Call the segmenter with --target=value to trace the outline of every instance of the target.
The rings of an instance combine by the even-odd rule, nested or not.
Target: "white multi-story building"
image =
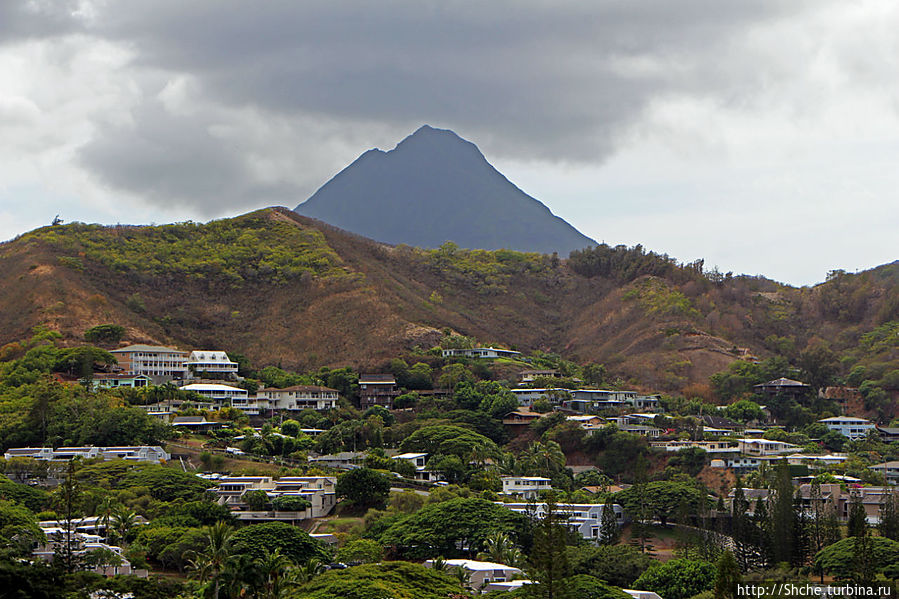
[[[130,345],[110,352],[116,357],[119,367],[127,374],[136,375],[140,374],[148,376],[157,382],[176,379],[184,379],[187,374],[187,352],[163,346],[137,345]]]
[[[818,422],[825,425],[829,429],[835,431],[852,440],[860,439],[865,437],[869,431],[875,428],[874,423],[868,420],[860,418],[845,416],[839,416],[819,420]]]
[[[392,459],[399,460],[405,460],[412,464],[415,468],[415,479],[427,482],[436,482],[444,479],[443,475],[440,471],[430,470],[425,467],[428,453],[404,453],[392,457]]]
[[[556,505],[556,513],[566,515],[568,527],[579,533],[585,539],[598,539],[601,531],[602,515],[605,508],[604,504],[573,504],[561,503]],[[546,503],[535,504],[531,503],[498,503],[506,508],[518,513],[533,515],[541,520],[546,515]],[[613,504],[616,523],[620,526],[625,522],[626,518],[623,508],[617,504]]]
[[[256,399],[261,404],[266,401],[268,409],[273,410],[300,411],[310,409],[322,411],[331,409],[336,407],[338,400],[338,391],[327,387],[304,385],[297,385],[281,389],[273,388],[265,388],[257,390]]]
[[[800,448],[796,445],[784,442],[765,439],[742,438],[737,441],[740,452],[749,456],[772,456],[795,452]]]
[[[218,485],[212,490],[219,496],[218,503],[229,507],[239,520],[254,521],[276,520],[281,521],[297,521],[325,516],[331,511],[336,503],[336,478],[320,476],[284,477],[276,480],[266,476],[246,476],[242,477],[228,476],[217,479]],[[309,502],[310,506],[303,510],[286,512],[273,510],[252,511],[247,504],[245,498],[246,492],[262,490],[271,501],[281,497],[297,497]]]
[[[88,459],[101,458],[105,460],[122,459],[130,461],[154,463],[161,463],[170,459],[170,455],[160,446],[116,446],[112,447],[90,446],[80,446],[82,447],[36,448],[9,448],[3,456],[8,460],[14,457],[24,457],[42,460],[70,460],[76,458]]]
[[[187,369],[192,375],[196,376],[202,373],[233,378],[237,378],[238,364],[230,359],[224,351],[204,350],[195,350],[190,353],[186,362]]]
[[[528,500],[537,498],[540,492],[552,490],[551,482],[550,478],[540,477],[516,476],[504,476],[502,479],[502,494],[510,496],[521,496]]]

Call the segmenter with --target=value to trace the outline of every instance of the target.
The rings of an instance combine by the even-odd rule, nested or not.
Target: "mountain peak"
[[[446,241],[453,241],[462,247],[567,253],[596,243],[553,214],[545,205],[521,191],[493,167],[475,145],[450,130],[423,125],[389,151],[369,150],[324,185],[306,201],[295,208],[298,213],[383,242],[435,248]]]

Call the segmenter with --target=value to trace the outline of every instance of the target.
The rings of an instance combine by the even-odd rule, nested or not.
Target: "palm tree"
[[[116,534],[124,543],[129,533],[136,523],[137,514],[123,505],[119,504],[114,508],[112,516],[112,526]]]
[[[260,599],[280,599],[285,596],[291,582],[287,574],[294,564],[288,557],[282,554],[280,548],[276,548],[274,552],[267,551],[262,557],[254,560],[255,569],[260,583],[257,594]]]
[[[105,496],[95,510],[95,514],[98,518],[98,530],[101,525],[104,530],[104,536],[107,541],[111,541],[111,521],[115,508],[115,504],[112,498],[108,496]]]
[[[318,575],[325,571],[325,565],[316,558],[311,558],[307,563],[301,566],[294,568],[289,571],[290,585],[301,585],[309,582]]]
[[[513,566],[517,566],[520,561],[522,556],[520,551],[515,545],[507,534],[503,532],[497,532],[488,536],[485,540],[484,547],[484,551],[477,555],[478,560],[488,561]]]
[[[466,591],[470,590],[471,576],[471,571],[468,570],[462,567],[455,567],[452,573],[456,578],[462,590]]]
[[[522,454],[522,459],[527,465],[529,471],[535,474],[550,477],[564,469],[566,462],[566,458],[558,443],[551,441],[544,442],[537,441],[529,446]]]
[[[222,580],[221,579],[231,560],[231,540],[233,533],[233,528],[222,520],[206,528],[206,537],[207,545],[204,551],[195,555],[191,562],[192,568],[202,582],[206,580],[213,580],[214,586],[213,599],[218,599]]]

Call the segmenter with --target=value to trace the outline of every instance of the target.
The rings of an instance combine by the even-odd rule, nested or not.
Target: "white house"
[[[427,482],[435,482],[443,480],[443,475],[441,472],[425,469],[428,453],[404,453],[392,457],[392,459],[399,460],[405,460],[412,464],[415,468],[415,479]]]
[[[515,576],[522,576],[522,571],[517,568],[503,564],[463,559],[449,559],[444,561],[445,565],[448,570],[452,568],[461,568],[470,573],[469,586],[473,589],[481,589],[489,584],[497,582],[501,583],[509,581]],[[423,565],[428,568],[432,568],[434,560],[427,560]]]
[[[308,385],[297,385],[281,389],[273,388],[264,388],[257,391],[256,398],[260,403],[267,402],[268,408],[272,410],[301,411],[307,409],[322,411],[336,407],[338,400],[338,391],[327,387]]]
[[[860,439],[865,437],[869,431],[875,428],[875,424],[868,420],[860,418],[845,416],[839,416],[819,420],[818,422],[823,424],[829,429],[835,431],[852,440]]]
[[[502,479],[502,495],[518,495],[530,500],[536,498],[540,492],[552,490],[551,481],[549,478],[539,477],[517,476],[504,476]]]
[[[742,438],[737,441],[741,453],[751,456],[770,456],[796,452],[799,448],[798,446],[785,442],[763,439]]]
[[[206,350],[194,350],[189,355],[186,364],[188,371],[195,376],[201,373],[208,373],[212,375],[225,376],[231,378],[237,378],[238,364],[230,359],[224,351]]]
[[[556,505],[556,511],[568,517],[567,526],[577,532],[585,539],[598,539],[601,529],[602,515],[605,508],[604,504],[573,504],[561,503]],[[501,505],[515,512],[525,514],[532,514],[538,518],[544,518],[546,511],[546,503],[535,504],[529,503],[506,503]],[[613,504],[616,522],[620,527],[626,519],[623,508],[617,504]]]
[[[266,476],[228,476],[217,479],[218,486],[212,489],[219,496],[218,503],[229,507],[238,519],[244,521],[283,521],[294,522],[328,515],[336,503],[336,477],[314,476],[299,476],[285,477],[275,480]],[[272,510],[251,511],[245,500],[246,493],[257,490],[264,491],[270,500],[280,497],[298,497],[306,500],[312,505],[302,511],[286,512]]]
[[[569,397],[570,391],[564,388],[515,388],[510,390],[519,401],[519,405],[529,407],[536,401],[540,399],[546,399],[554,405],[560,405],[563,397]]]
[[[122,459],[130,461],[153,463],[160,463],[169,460],[171,456],[161,446],[116,446],[112,447],[90,446],[82,446],[78,447],[40,448],[9,448],[3,456],[7,460],[15,457],[24,457],[42,460],[70,460],[76,458],[88,459],[101,458],[105,460]]]
[[[135,375],[142,374],[150,377],[157,382],[185,378],[187,372],[187,352],[163,346],[139,345],[131,345],[110,351],[116,357],[119,366],[125,373]]]
[[[442,357],[462,357],[486,359],[494,359],[503,357],[508,358],[513,358],[521,355],[520,352],[490,347],[480,347],[469,349],[442,349]]]
[[[247,390],[235,386],[215,383],[191,383],[180,388],[186,391],[192,391],[208,399],[221,403],[227,404],[234,399],[244,400],[248,399],[249,395]]]

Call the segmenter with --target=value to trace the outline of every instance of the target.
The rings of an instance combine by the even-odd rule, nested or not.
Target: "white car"
[[[226,447],[226,453],[230,454],[231,455],[245,455],[245,451],[244,453],[241,449],[234,447]]]

